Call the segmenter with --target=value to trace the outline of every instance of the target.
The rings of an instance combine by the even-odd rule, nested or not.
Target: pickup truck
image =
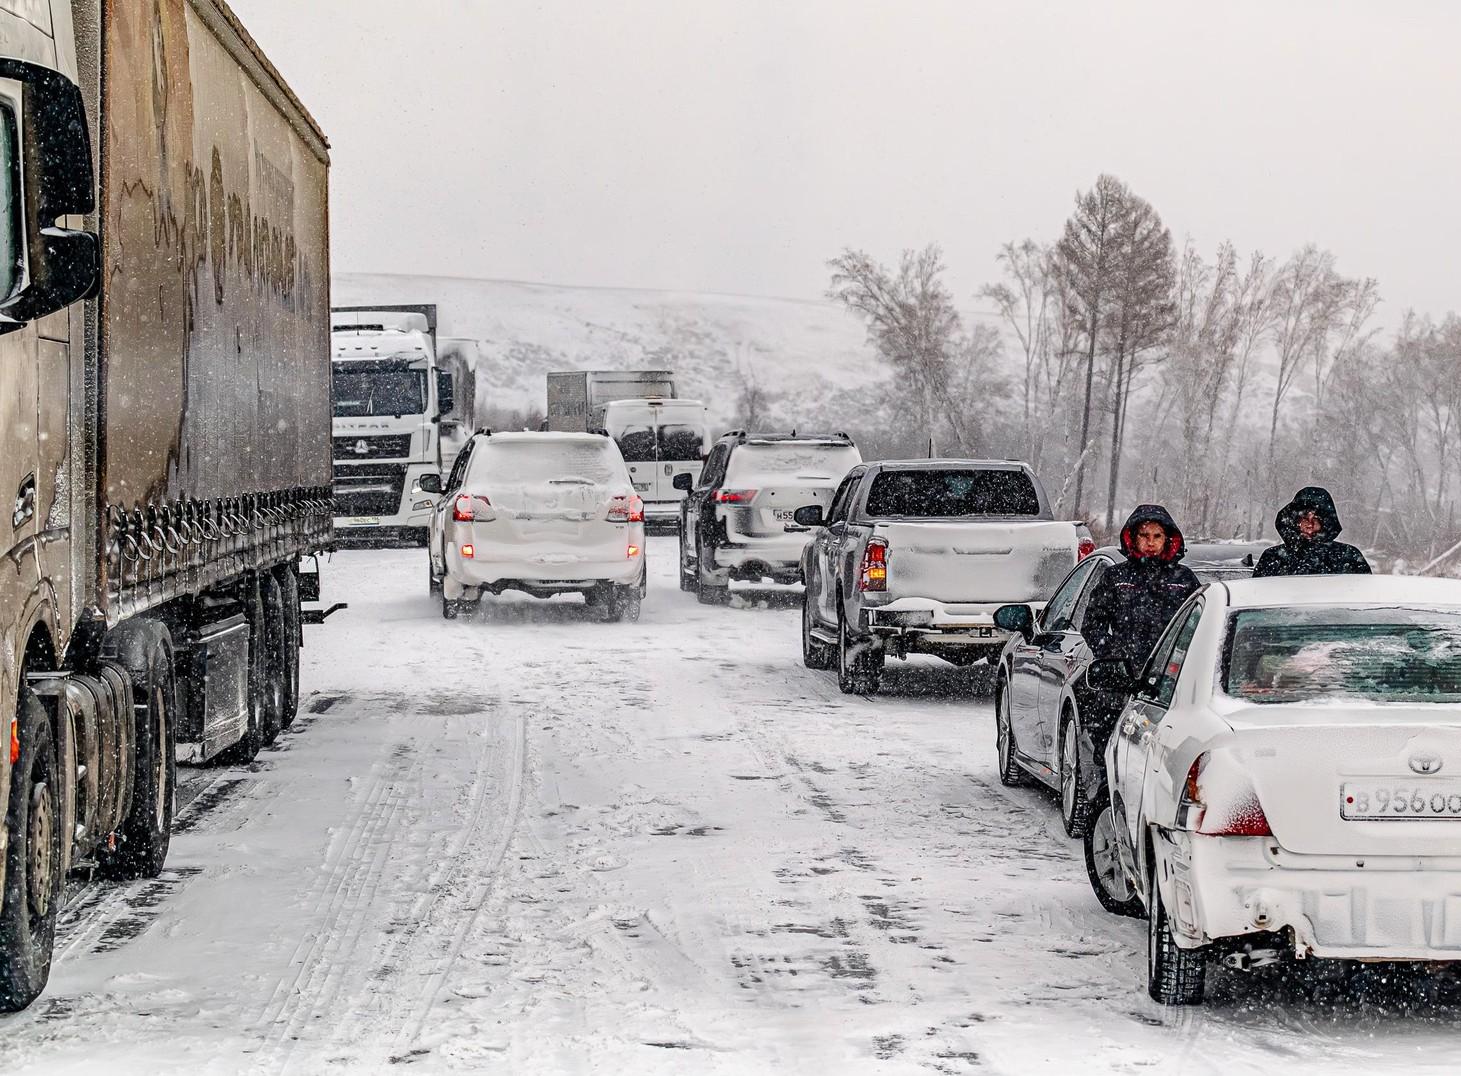
[[[1002,604],[1019,602],[1039,609],[1075,563],[1095,549],[1081,524],[1055,520],[1041,485],[1028,465],[1013,461],[935,459],[870,463],[853,468],[838,487],[827,510],[812,504],[796,510],[796,523],[821,528],[801,556],[805,589],[802,619],[803,659],[810,669],[836,669],[843,693],[871,694],[877,692],[886,655],[932,654],[960,667],[996,658],[1009,634],[995,625],[994,613]]]

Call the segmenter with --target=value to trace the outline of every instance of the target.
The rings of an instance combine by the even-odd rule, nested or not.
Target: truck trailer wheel
[[[264,608],[258,588],[246,602],[250,633],[249,656],[250,661],[248,713],[243,734],[239,741],[218,756],[218,762],[238,765],[252,762],[264,746],[277,734],[277,730],[266,739],[266,732],[269,724],[267,682],[267,632]]]
[[[286,683],[281,723],[284,728],[290,727],[297,716],[299,703],[300,653],[302,642],[302,619],[297,575],[291,567],[286,566],[279,571],[279,582],[284,614],[284,644]]]
[[[288,690],[288,653],[286,617],[280,584],[272,574],[260,575],[259,599],[263,646],[262,660],[264,713],[263,740],[264,745],[272,744],[283,729]]]
[[[0,917],[0,1011],[13,1012],[26,1008],[43,990],[48,979],[63,881],[60,872],[62,860],[59,767],[52,731],[45,709],[24,686],[17,707],[19,756],[12,773],[6,822],[10,836],[6,853],[6,871]]]
[[[132,799],[127,816],[118,832],[117,848],[98,852],[98,864],[104,877],[123,880],[156,877],[162,870],[168,851],[175,806],[176,763],[175,731],[176,703],[176,684],[167,632],[159,626],[155,632],[149,632],[142,643],[141,660],[130,658],[124,645],[121,656],[131,678],[136,719],[135,756]]]

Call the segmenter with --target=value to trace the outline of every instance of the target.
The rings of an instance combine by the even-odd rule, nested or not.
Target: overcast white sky
[[[1270,0],[1250,3],[790,0],[231,0],[235,9],[324,126],[334,145],[333,214],[335,270],[421,273],[817,298],[826,286],[825,260],[850,244],[892,261],[902,247],[941,242],[962,299],[995,273],[994,255],[1004,239],[1056,237],[1076,191],[1110,170],[1155,204],[1179,241],[1188,234],[1210,251],[1222,238],[1282,255],[1309,239],[1334,249],[1342,271],[1379,278],[1390,321],[1403,306],[1439,313],[1461,306],[1461,4]]]

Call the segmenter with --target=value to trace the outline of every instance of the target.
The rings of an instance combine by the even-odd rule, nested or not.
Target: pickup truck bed
[[[1038,609],[1089,546],[1075,523],[1054,520],[1037,479],[1026,465],[1007,461],[924,460],[883,462],[854,469],[837,492],[822,529],[807,546],[802,562],[806,586],[803,630],[804,656],[811,667],[837,667],[844,691],[872,692],[885,658],[925,652],[962,666],[997,655],[1008,634],[994,626],[994,610],[1007,603],[1026,603]],[[993,495],[976,495],[981,484],[990,484]],[[964,510],[982,507],[1000,510],[983,513]]]

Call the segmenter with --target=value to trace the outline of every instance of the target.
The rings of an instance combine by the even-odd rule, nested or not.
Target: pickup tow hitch
[[[1222,960],[1222,964],[1229,969],[1240,971],[1248,971],[1261,967],[1277,963],[1281,958],[1280,952],[1275,949],[1246,949],[1241,952],[1227,953]]]

